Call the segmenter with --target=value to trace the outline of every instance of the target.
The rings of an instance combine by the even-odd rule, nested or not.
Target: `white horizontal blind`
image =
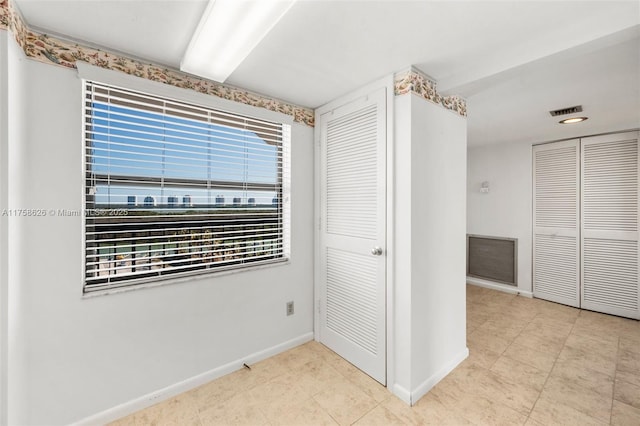
[[[288,214],[288,155],[290,132],[289,126],[87,81],[85,85],[85,170],[86,174],[85,265],[85,292],[144,283],[181,275],[198,274],[283,260],[287,256]]]

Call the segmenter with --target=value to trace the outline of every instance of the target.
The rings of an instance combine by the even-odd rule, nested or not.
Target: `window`
[[[288,151],[291,126],[266,121],[86,81],[84,110],[85,116],[85,292],[135,285],[180,276],[240,268],[285,260],[288,255]]]

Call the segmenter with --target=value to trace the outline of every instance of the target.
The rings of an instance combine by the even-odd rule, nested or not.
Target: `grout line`
[[[567,335],[564,342],[562,347],[558,353],[555,357],[554,362],[551,368],[548,373],[544,383],[529,413],[528,419],[529,419],[539,400],[556,365],[560,354],[566,345],[568,337]],[[574,322],[568,335],[570,335],[576,323]]]
[[[616,354],[615,372],[614,372],[611,401],[611,406],[610,413],[609,424],[612,424],[613,416],[613,408],[615,397],[615,392],[617,380],[618,368],[619,358],[621,349],[620,347],[621,343],[620,340],[620,336],[618,336],[618,342]]]

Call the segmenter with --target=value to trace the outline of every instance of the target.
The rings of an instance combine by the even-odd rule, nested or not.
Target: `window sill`
[[[180,284],[208,279],[212,279],[230,275],[244,273],[261,270],[269,268],[285,266],[291,263],[290,258],[280,259],[269,263],[253,266],[248,266],[241,268],[236,268],[210,272],[205,274],[200,273],[172,278],[169,278],[132,285],[98,290],[87,292],[83,292],[82,299],[88,299],[103,296],[146,289],[169,285]]]

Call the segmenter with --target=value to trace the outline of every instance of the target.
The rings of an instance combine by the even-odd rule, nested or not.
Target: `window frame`
[[[139,93],[180,103],[189,104],[203,108],[236,116],[276,123],[282,128],[282,152],[278,171],[281,175],[279,188],[280,196],[280,215],[281,225],[279,229],[278,239],[282,246],[278,257],[264,261],[243,263],[170,273],[163,273],[147,277],[124,279],[95,288],[88,283],[87,276],[88,253],[87,244],[88,221],[83,217],[82,224],[82,296],[90,296],[156,286],[196,279],[200,279],[233,273],[239,273],[290,263],[290,237],[291,219],[290,215],[291,155],[291,119],[282,114],[251,106],[212,97],[189,90],[166,86],[159,83],[143,80],[141,85],[154,86],[156,90],[134,87],[139,84],[127,84],[113,83],[111,78],[93,78],[81,75],[86,73],[86,66],[78,67],[82,85],[82,147],[83,151],[82,160],[82,205],[84,210],[90,208],[87,200],[88,186],[87,136],[91,131],[85,128],[89,124],[85,122],[87,86],[90,82]],[[99,69],[98,74],[120,74]],[[137,77],[125,76],[127,78],[133,78],[132,82],[141,83]],[[245,109],[252,114],[236,111]],[[117,76],[115,80],[121,80],[123,76]],[[218,106],[221,103],[226,103],[225,107]],[[96,70],[90,70],[93,74]],[[263,117],[270,114],[268,118]]]

